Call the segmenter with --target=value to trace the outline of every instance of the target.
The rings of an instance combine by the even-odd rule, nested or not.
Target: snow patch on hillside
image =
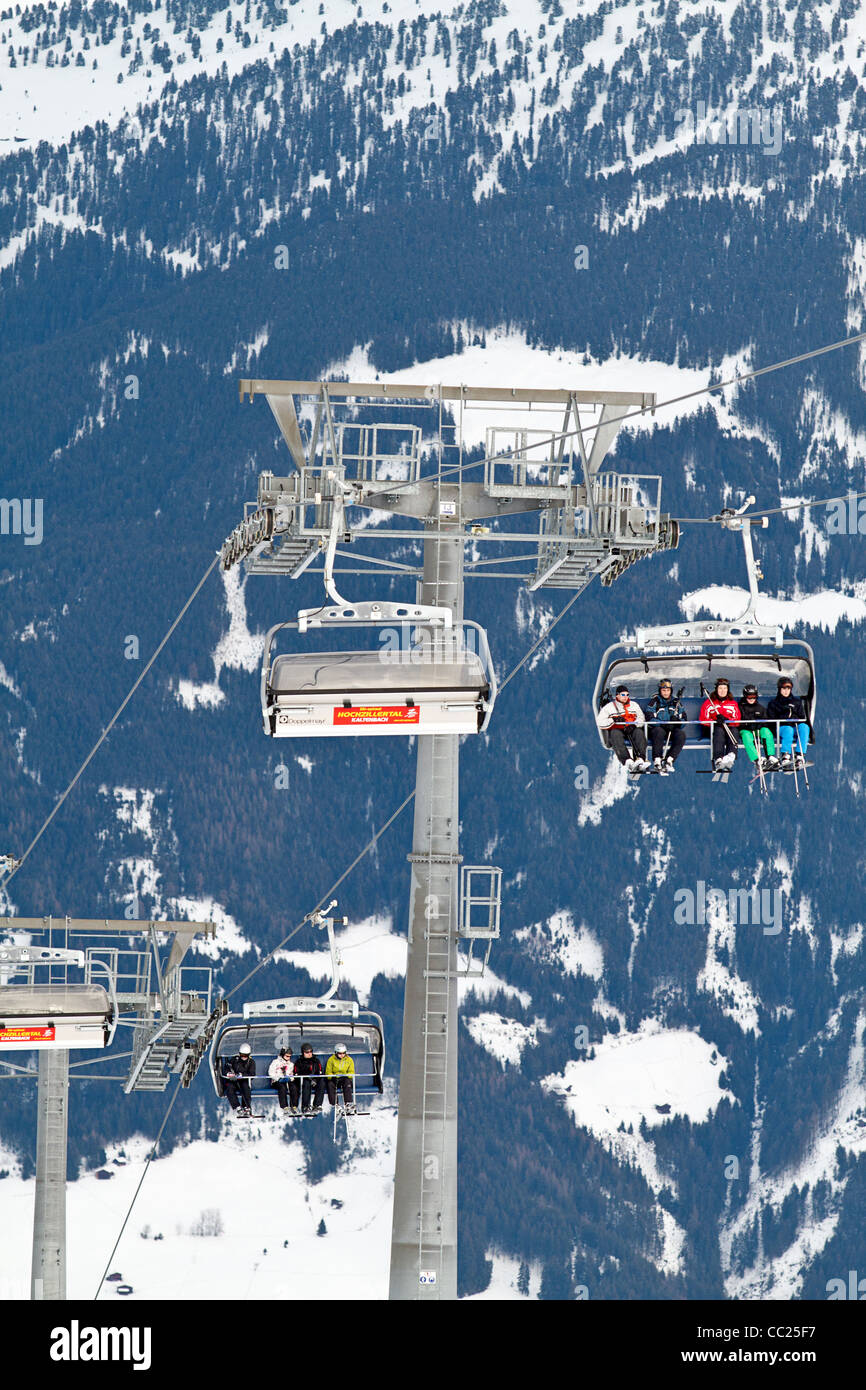
[[[797,626],[818,627],[833,634],[840,621],[858,623],[866,619],[866,599],[847,595],[836,591],[824,590],[794,599],[780,599],[762,595],[756,607],[757,621],[767,625],[779,625],[789,629]],[[680,600],[680,608],[690,622],[701,612],[707,612],[719,619],[730,621],[740,618],[748,604],[748,592],[744,589],[727,586],[714,585],[685,594]]]
[[[155,840],[156,832],[153,822],[155,796],[162,793],[149,789],[142,789],[123,787],[115,787],[111,791],[103,784],[99,789],[100,794],[114,797],[116,819],[132,831],[144,835],[152,844]]]
[[[720,1232],[720,1250],[727,1294],[732,1299],[798,1299],[808,1266],[825,1247],[835,1232],[849,1173],[841,1173],[837,1155],[840,1148],[853,1155],[866,1155],[866,1010],[861,1010],[854,1025],[845,1078],[830,1117],[814,1136],[803,1159],[796,1166],[777,1176],[762,1175],[757,1167],[752,1168],[746,1201]],[[806,1194],[820,1183],[829,1184],[832,1210],[819,1221],[811,1219],[810,1202],[807,1195],[805,1214],[790,1245],[777,1257],[761,1258],[745,1269],[737,1268],[737,1246],[747,1242],[766,1209],[778,1214],[787,1197],[796,1189]]]
[[[696,1124],[709,1120],[723,1098],[734,1099],[719,1083],[726,1061],[716,1048],[693,1030],[664,1028],[656,1019],[646,1019],[637,1031],[608,1035],[594,1046],[595,1056],[590,1060],[568,1060],[563,1073],[546,1076],[540,1084],[548,1091],[562,1097],[577,1126],[588,1129],[611,1148],[620,1141],[641,1136],[622,1133],[630,1126],[636,1132],[643,1122],[649,1129],[660,1125],[676,1114]],[[671,1186],[666,1177],[661,1185]]]
[[[508,1066],[519,1067],[523,1052],[527,1046],[537,1047],[539,1031],[546,1031],[545,1021],[536,1019],[530,1026],[496,1013],[485,1012],[463,1020],[474,1041],[486,1050],[500,1062],[503,1072]]]
[[[830,931],[831,955],[831,966],[834,984],[838,983],[836,968],[839,957],[844,955],[851,956],[857,955],[861,948],[864,938],[864,924],[856,924],[845,933]]]
[[[243,935],[236,921],[221,904],[210,897],[196,898],[182,896],[168,900],[180,920],[211,922],[217,927],[214,937],[208,939],[198,938],[192,947],[195,953],[217,961],[220,956],[229,953],[242,956],[254,949],[251,942]]]
[[[520,929],[515,932],[516,940],[527,943],[528,952],[535,960],[544,960],[557,965],[568,975],[575,977],[582,974],[596,981],[601,979],[604,968],[604,955],[602,946],[590,929],[583,923],[576,927],[571,912],[566,908],[555,913],[544,922]]]
[[[653,1143],[639,1131],[642,1125],[651,1130],[678,1114],[697,1124],[709,1120],[723,1098],[734,1099],[719,1083],[726,1059],[699,1035],[686,1029],[666,1029],[655,1019],[644,1020],[638,1031],[609,1035],[594,1047],[595,1057],[586,1061],[568,1061],[563,1073],[544,1077],[540,1085],[554,1095],[561,1096],[577,1127],[588,1129],[619,1162],[637,1168],[656,1197],[666,1190],[676,1196],[675,1180],[660,1168]],[[654,1204],[661,1250],[655,1265],[663,1274],[681,1273],[686,1233],[660,1202]]]
[[[223,703],[225,695],[219,684],[223,669],[243,670],[251,673],[259,668],[262,658],[264,634],[250,632],[247,625],[245,589],[239,566],[227,571],[221,571],[225,593],[225,602],[230,621],[228,631],[221,637],[213,654],[214,680],[208,683],[196,683],[187,679],[179,679],[175,693],[177,699],[186,709],[193,710],[198,707],[215,708]]]
[[[543,1268],[540,1261],[527,1262],[528,1280],[526,1292],[521,1292],[518,1286],[522,1262],[513,1256],[502,1254],[494,1250],[487,1250],[486,1257],[493,1265],[490,1281],[486,1290],[470,1296],[466,1301],[492,1301],[535,1300],[539,1299]]]
[[[2,663],[0,663],[0,687],[7,689],[16,699],[21,699],[20,691],[12,677],[11,677]]]
[[[458,984],[458,999],[461,1004],[469,993],[476,998],[486,1002],[501,994],[504,998],[517,1001],[523,1009],[528,1009],[532,1002],[532,996],[527,992],[507,983],[488,966],[482,975],[474,974],[460,977]],[[462,952],[458,952],[458,969],[465,969],[467,965],[467,957]]]
[[[697,978],[697,989],[713,996],[722,1012],[736,1023],[744,1033],[754,1032],[756,1038],[760,1035],[759,1018],[761,1002],[749,984],[738,975],[734,966],[728,963],[736,961],[737,925],[728,918],[727,910],[708,903],[707,912],[707,931],[705,963]]]
[[[594,782],[586,795],[581,798],[577,821],[578,828],[590,823],[596,826],[600,824],[604,810],[630,794],[632,783],[625,768],[615,757],[611,756],[602,777]]]
[[[374,979],[380,975],[392,980],[406,975],[407,939],[394,932],[390,916],[374,915],[349,925],[345,930],[335,933],[341,978],[353,986],[362,1005],[368,1003]],[[314,980],[331,981],[331,956],[326,948],[318,950],[281,950],[274,957],[275,961],[284,961],[305,972]]]

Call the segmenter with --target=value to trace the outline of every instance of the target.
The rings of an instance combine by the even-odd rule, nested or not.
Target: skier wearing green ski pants
[[[779,761],[775,754],[775,741],[770,727],[759,722],[768,718],[767,709],[759,702],[757,688],[751,684],[745,686],[740,704],[741,716],[740,735],[749,760],[756,765],[761,754],[761,742],[763,742],[765,753],[762,759],[763,771],[773,771],[779,767]]]

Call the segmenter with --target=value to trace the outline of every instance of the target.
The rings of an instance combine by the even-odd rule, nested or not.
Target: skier
[[[250,1078],[256,1077],[256,1066],[252,1056],[251,1046],[247,1043],[242,1043],[239,1048],[238,1053],[227,1061],[224,1073],[224,1090],[236,1118],[251,1118],[251,1095]]]
[[[606,741],[629,773],[635,774],[647,771],[653,766],[646,758],[645,715],[637,703],[631,703],[627,686],[621,684],[616,688],[615,699],[603,705],[597,717],[597,725],[606,735]],[[633,751],[630,757],[626,740],[630,743]]]
[[[737,749],[736,740],[729,724],[739,725],[740,712],[737,702],[730,696],[730,684],[726,677],[718,677],[712,695],[705,698],[699,714],[699,723],[711,727],[713,765],[716,772],[729,772],[734,765]]]
[[[347,1115],[353,1115],[357,1113],[354,1097],[353,1077],[354,1073],[354,1060],[348,1055],[345,1043],[337,1043],[326,1065],[326,1071],[328,1095],[331,1105],[335,1107],[337,1091],[341,1090]]]
[[[777,695],[768,703],[767,712],[771,719],[780,721],[779,732],[779,743],[781,754],[781,766],[783,770],[791,770],[794,765],[794,756],[798,768],[805,765],[805,750],[808,746],[809,738],[809,727],[803,698],[794,696],[791,677],[781,676],[777,683]],[[797,752],[793,753],[796,730]]]
[[[764,721],[768,718],[768,711],[759,701],[756,685],[749,684],[744,687],[740,708],[741,719],[740,736],[748,758],[755,765],[761,757],[764,771],[776,771],[781,764],[775,754],[775,743],[771,729]],[[762,758],[761,747],[762,742],[764,747],[764,755]]]
[[[659,681],[658,692],[648,703],[645,710],[649,727],[649,736],[656,770],[663,775],[675,771],[675,763],[686,741],[686,732],[684,726],[686,715],[678,698],[674,696],[670,679],[664,677]]]
[[[314,1053],[311,1043],[302,1044],[301,1057],[294,1063],[291,1090],[292,1114],[298,1114],[298,1104],[301,1099],[302,1111],[304,1116],[317,1115],[321,1113],[325,1083],[321,1061]]]
[[[289,1106],[289,1091],[291,1086],[292,1052],[289,1046],[281,1047],[278,1055],[270,1064],[268,1070],[269,1083],[272,1088],[276,1089],[281,1110],[286,1111]],[[297,1109],[293,1105],[292,1114],[297,1113]]]

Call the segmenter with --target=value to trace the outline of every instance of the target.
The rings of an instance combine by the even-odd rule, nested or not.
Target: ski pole
[[[807,768],[808,750],[808,734],[806,750],[802,752],[804,766],[803,764],[804,781],[807,790],[810,790],[810,787]],[[801,736],[800,726],[798,722],[797,729],[797,746],[799,750],[801,746],[800,742]]]
[[[767,786],[764,774],[761,746],[760,730],[753,727],[752,734],[755,745],[759,780],[762,794],[767,795]]]
[[[792,742],[791,757],[796,796],[799,798],[799,788],[797,764],[797,757],[794,751],[793,729],[792,731]],[[799,738],[797,741],[797,745],[799,748]]]

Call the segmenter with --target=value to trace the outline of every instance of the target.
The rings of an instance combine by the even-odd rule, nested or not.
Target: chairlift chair
[[[251,1096],[257,1099],[277,1098],[277,1090],[270,1085],[267,1073],[269,1065],[284,1047],[290,1046],[294,1058],[299,1057],[304,1042],[309,1042],[324,1064],[338,1043],[344,1043],[355,1067],[354,1084],[356,1097],[382,1094],[385,1056],[384,1031],[381,1017],[369,1010],[361,1011],[357,1003],[334,998],[340,981],[338,952],[334,934],[335,920],[346,925],[348,918],[336,919],[328,914],[337,905],[335,899],[325,909],[314,912],[309,919],[313,925],[326,930],[331,962],[331,985],[324,995],[317,998],[293,997],[246,1003],[241,1014],[228,1014],[215,1032],[210,1051],[211,1074],[217,1096],[224,1095],[224,1062],[236,1056],[242,1043],[250,1046],[257,1073],[250,1083]]]
[[[117,1024],[117,1010],[107,989],[99,984],[28,984],[0,984],[0,1051],[19,1051],[107,1047],[112,1041]]]
[[[787,638],[781,627],[761,625],[755,616],[755,605],[760,596],[757,585],[760,574],[752,551],[751,526],[768,524],[766,516],[757,522],[741,514],[755,499],[750,497],[739,512],[723,512],[720,524],[743,535],[751,598],[745,611],[736,621],[700,621],[638,630],[634,637],[609,646],[602,657],[595,686],[593,704],[596,714],[613,695],[618,684],[628,685],[630,697],[642,705],[657,692],[660,677],[669,677],[687,715],[685,749],[708,749],[709,729],[697,722],[701,704],[720,676],[728,679],[732,697],[739,700],[744,685],[755,684],[764,703],[775,695],[780,676],[790,677],[794,695],[803,698],[810,728],[810,742],[814,742],[814,725],[817,697],[814,653],[808,642]],[[609,748],[605,730],[598,730],[602,745]]]
[[[217,1097],[224,1094],[224,1063],[237,1054],[242,1043],[250,1044],[257,1075],[251,1079],[251,1096],[258,1101],[277,1098],[277,1091],[268,1083],[267,1068],[283,1047],[289,1046],[296,1060],[304,1043],[309,1042],[324,1065],[338,1042],[344,1043],[355,1067],[354,1081],[356,1098],[382,1094],[385,1054],[383,1022],[380,1016],[370,1011],[363,1011],[352,1001],[287,998],[244,1005],[243,1014],[228,1014],[215,1034],[210,1053],[212,1078]]]
[[[324,565],[325,588],[332,603],[299,612],[297,622],[277,623],[266,635],[261,678],[261,702],[264,732],[273,737],[339,737],[363,735],[468,734],[486,730],[495,701],[497,685],[486,634],[476,622],[454,623],[450,608],[378,601],[349,603],[337,592],[333,571],[337,540],[345,528],[343,483],[335,476],[336,496]],[[399,638],[414,634],[409,642],[362,651],[299,652],[272,655],[276,634],[291,627],[304,634],[312,628],[390,628]]]

